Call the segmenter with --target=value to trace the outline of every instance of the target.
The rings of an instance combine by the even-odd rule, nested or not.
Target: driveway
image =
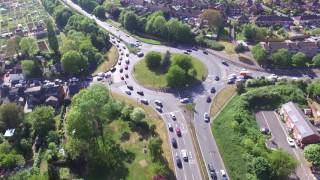
[[[278,148],[286,151],[292,155],[298,162],[298,166],[296,170],[296,174],[298,177],[298,179],[305,180],[311,180],[316,179],[312,173],[311,172],[303,156],[303,150],[297,147],[290,147],[286,139],[289,136],[283,123],[277,113],[273,111],[261,111],[256,114],[256,118],[257,122],[260,127],[268,127],[270,131],[272,136],[271,139],[276,143]]]

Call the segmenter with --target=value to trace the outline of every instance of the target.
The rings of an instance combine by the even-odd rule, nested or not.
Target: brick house
[[[299,25],[302,26],[319,26],[320,24],[320,16],[316,15],[303,15],[298,18],[299,22]]]
[[[255,18],[254,23],[259,26],[271,26],[275,25],[290,26],[293,24],[294,20],[290,17],[281,16],[271,15],[260,15]]]
[[[320,136],[308,119],[306,117],[302,111],[296,104],[292,102],[288,102],[288,103],[282,105],[281,110],[280,108],[280,113],[282,116],[286,126],[292,133],[293,137],[297,140],[299,145],[303,147],[303,146],[320,142]]]

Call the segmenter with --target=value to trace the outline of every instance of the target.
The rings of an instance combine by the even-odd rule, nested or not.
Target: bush
[[[206,38],[205,42],[208,47],[214,49],[212,50],[221,51],[225,49],[224,45],[223,45],[216,41],[211,40],[207,40]]]
[[[161,58],[161,54],[158,52],[153,51],[151,52],[150,52],[146,55],[145,60],[148,67],[152,69],[152,68],[156,68],[160,66],[162,57]]]
[[[246,51],[246,47],[241,43],[239,43],[235,48],[235,52],[237,53],[241,53],[245,51]]]

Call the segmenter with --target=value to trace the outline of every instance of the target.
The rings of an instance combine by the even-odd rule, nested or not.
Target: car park
[[[176,129],[176,133],[178,137],[181,137],[182,133],[181,135],[181,130],[178,126]]]
[[[131,95],[131,91],[127,90],[125,90],[125,93],[129,95]]]
[[[204,120],[205,122],[209,122],[210,120],[209,114],[206,112],[204,114]]]
[[[295,143],[293,139],[291,137],[287,137],[287,141],[290,146],[291,147],[295,147]]]
[[[133,86],[129,85],[127,85],[127,87],[129,90],[133,90]]]
[[[178,147],[176,139],[173,137],[172,139],[171,137],[171,142],[173,147],[176,148]]]
[[[181,155],[184,161],[188,161],[188,157],[187,150],[186,149],[182,149],[181,151]]]
[[[159,106],[162,107],[163,105],[161,101],[159,100],[155,100],[155,102],[154,103]]]
[[[211,179],[216,180],[217,180],[217,175],[215,170],[212,164],[208,164],[208,169]]]
[[[171,123],[168,123],[168,127],[169,131],[173,132],[171,131],[173,131],[173,127]]]
[[[179,156],[177,154],[176,157],[176,163],[177,167],[182,168],[182,162]]]
[[[142,91],[137,91],[137,94],[143,96],[144,96],[144,92]]]
[[[172,111],[170,114],[171,119],[176,120],[176,117],[174,113]]]
[[[149,103],[147,99],[141,99],[140,102],[146,105],[150,104]]]

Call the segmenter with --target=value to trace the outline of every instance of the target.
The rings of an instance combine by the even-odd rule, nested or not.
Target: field
[[[47,13],[41,4],[36,0],[0,0],[0,32],[1,36],[0,43],[0,57],[11,57],[16,53],[11,49],[15,49],[17,43],[10,42],[9,39],[14,39],[15,36],[31,36],[37,34],[45,29],[45,20],[49,17]],[[43,40],[39,40],[38,45],[39,49],[48,50],[47,44]]]
[[[159,89],[160,88],[166,88],[167,86],[166,76],[167,70],[163,70],[163,68],[159,69],[156,69],[151,71],[147,66],[145,60],[141,60],[138,64],[136,64],[133,71],[134,77],[137,81],[140,84],[146,87]],[[196,79],[200,81],[202,81],[203,77],[207,77],[207,70],[200,60],[193,58],[192,61],[197,73]]]

